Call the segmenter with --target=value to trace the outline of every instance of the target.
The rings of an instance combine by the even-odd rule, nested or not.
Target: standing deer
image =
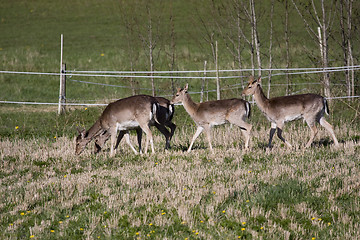
[[[271,123],[271,127],[268,147],[271,148],[272,137],[277,129],[277,135],[287,146],[291,148],[291,144],[282,137],[282,132],[285,122],[303,118],[311,129],[311,136],[306,146],[307,147],[311,146],[311,144],[318,131],[315,125],[316,122],[320,123],[330,134],[332,137],[336,146],[338,146],[338,142],[335,136],[332,126],[324,119],[324,113],[329,114],[329,111],[327,101],[324,97],[316,94],[307,94],[284,96],[268,99],[263,92],[261,85],[261,80],[260,76],[257,80],[252,77],[250,77],[249,83],[243,91],[243,95],[253,95],[257,105],[259,108]]]
[[[156,113],[159,108],[159,105],[153,97],[145,95],[137,95],[131,97],[125,98],[109,104],[105,109],[97,122],[87,131],[79,131],[80,133],[76,140],[76,154],[80,154],[89,142],[101,134],[107,131],[110,136],[111,142],[110,156],[114,156],[116,149],[114,149],[117,132],[118,130],[122,131],[140,127],[146,134],[145,154],[147,152],[149,141],[154,154],[153,138],[149,126],[152,121],[157,121]]]
[[[239,126],[245,138],[245,148],[249,147],[250,134],[252,127],[252,125],[244,121],[250,116],[250,105],[247,101],[240,99],[231,99],[211,101],[200,103],[195,103],[191,98],[188,92],[188,83],[183,89],[179,88],[176,94],[171,101],[172,104],[181,102],[186,110],[197,126],[197,130],[193,137],[187,152],[190,152],[194,142],[203,130],[205,130],[210,149],[213,153],[213,149],[211,143],[211,127],[224,124],[227,122]]]
[[[165,149],[170,149],[170,141],[173,135],[176,128],[176,124],[172,123],[172,119],[174,114],[174,105],[169,103],[171,102],[167,99],[162,97],[154,97],[159,104],[159,108],[157,111],[157,118],[158,122],[154,121],[150,123],[151,126],[155,126],[165,137],[166,140]],[[105,143],[110,136],[109,132],[104,132],[96,137],[95,142],[95,153],[100,152]],[[128,131],[124,130],[119,133],[115,147],[116,150],[122,138],[125,136],[127,143],[134,152],[137,153],[133,146],[131,144],[129,138]],[[141,128],[136,128],[138,144],[139,146],[139,151],[141,154],[141,146],[142,132]],[[170,128],[171,132],[168,131],[166,127]]]

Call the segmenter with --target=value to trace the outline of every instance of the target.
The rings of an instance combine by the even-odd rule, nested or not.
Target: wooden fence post
[[[201,102],[203,102],[204,96],[204,90],[206,78],[206,69],[207,61],[204,61],[204,76],[202,80],[201,90],[200,101]]]
[[[66,107],[65,102],[66,104],[66,74],[65,76],[66,68],[66,64],[63,63],[62,66],[60,77],[60,83],[59,98],[58,113],[59,115],[63,113],[65,113]]]
[[[220,82],[219,75],[218,60],[218,43],[216,40],[216,49],[215,56],[216,60],[215,58],[216,70],[216,78],[217,94],[217,100],[220,100],[221,99],[220,94]]]

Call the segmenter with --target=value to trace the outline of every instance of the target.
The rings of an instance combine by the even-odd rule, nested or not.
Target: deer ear
[[[177,92],[180,92],[181,90],[181,88],[177,88]]]
[[[250,76],[248,82],[248,83],[252,83],[254,81],[254,77],[252,76]]]
[[[187,91],[188,89],[188,83],[187,83],[184,88],[184,91]]]
[[[261,76],[259,76],[257,80],[260,84],[261,82]]]

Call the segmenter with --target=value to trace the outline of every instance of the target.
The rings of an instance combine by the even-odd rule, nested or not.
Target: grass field
[[[255,106],[252,121],[254,128],[250,151],[243,151],[244,143],[239,129],[234,126],[217,127],[213,132],[215,153],[211,154],[203,135],[196,141],[192,153],[185,153],[195,129],[193,122],[179,105],[175,118],[178,128],[172,142],[172,150],[163,152],[164,138],[154,129],[156,154],[135,155],[125,144],[121,144],[121,151],[113,158],[109,158],[108,149],[98,155],[93,155],[91,143],[81,156],[74,156],[75,146],[74,140],[76,125],[89,127],[102,110],[97,108],[75,109],[60,118],[50,109],[46,111],[42,108],[24,107],[6,110],[6,119],[15,122],[10,128],[2,128],[0,143],[1,162],[0,179],[0,239],[222,239],[355,239],[359,236],[360,196],[359,180],[360,172],[360,129],[355,114],[347,117],[334,113],[328,120],[333,123],[341,147],[335,148],[329,135],[322,128],[312,148],[303,149],[310,133],[306,125],[299,121],[287,125],[284,133],[295,149],[287,149],[277,138],[271,151],[264,147],[267,141],[269,124]],[[0,111],[3,117],[5,107]],[[25,122],[22,115],[28,118]]]

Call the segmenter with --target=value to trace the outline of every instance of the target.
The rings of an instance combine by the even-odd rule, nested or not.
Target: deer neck
[[[266,108],[267,109],[269,104],[269,100],[265,95],[260,85],[258,85],[256,91],[255,89],[254,98],[258,106],[262,112],[264,112]]]
[[[194,102],[191,98],[189,94],[187,93],[186,93],[184,98],[182,102],[185,109],[189,114],[189,115],[194,116],[196,114],[199,104]]]
[[[86,132],[86,136],[85,138],[89,140],[89,141],[95,137],[100,133],[102,129],[101,127],[100,120],[97,120],[91,128],[90,126],[90,129]]]

